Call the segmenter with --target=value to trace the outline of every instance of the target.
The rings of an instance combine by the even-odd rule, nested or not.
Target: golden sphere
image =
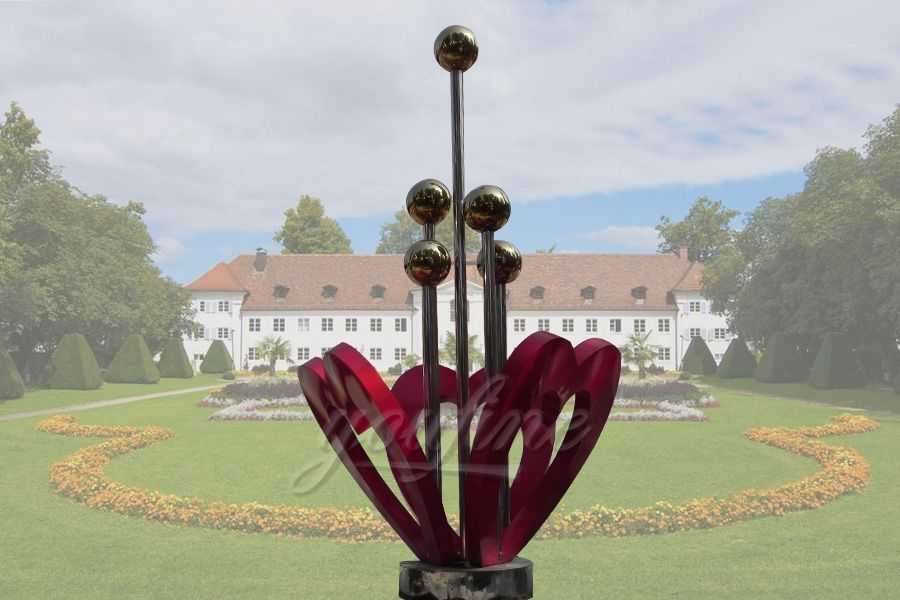
[[[425,179],[413,185],[406,197],[406,209],[412,219],[421,225],[439,223],[447,215],[451,208],[451,194],[448,188],[442,183],[434,179]]]
[[[478,44],[472,31],[465,27],[456,25],[445,28],[437,37],[434,44],[434,52],[437,62],[448,71],[466,71],[476,62],[478,55]]]
[[[464,201],[464,214],[465,220],[469,227],[476,231],[482,232],[489,231],[497,231],[507,223],[511,213],[511,203],[505,192],[497,186],[487,185],[475,188],[466,197]]]
[[[522,268],[522,256],[518,249],[512,244],[508,242],[500,240],[495,240],[496,281],[500,284],[504,284],[511,283],[516,280],[520,273]],[[477,269],[483,280],[484,277],[484,253],[483,250],[479,252],[477,259]]]
[[[449,274],[451,266],[451,255],[447,248],[437,241],[429,240],[420,240],[412,245],[405,254],[404,261],[404,268],[409,278],[418,285],[425,286],[435,286],[441,283]]]

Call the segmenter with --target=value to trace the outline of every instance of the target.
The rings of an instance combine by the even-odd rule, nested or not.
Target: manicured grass
[[[28,391],[24,397],[16,400],[0,401],[0,415],[68,406],[89,402],[147,395],[156,393],[207,386],[226,383],[217,375],[200,374],[190,379],[170,378],[162,378],[157,384],[134,384],[106,383],[98,390],[70,390],[40,389]]]
[[[900,414],[900,395],[888,388],[832,389],[816,389],[805,383],[764,383],[751,378],[723,379],[712,376],[701,379],[707,385],[769,397],[792,398],[805,400],[839,407],[856,408],[874,411],[882,411]]]
[[[46,481],[51,462],[97,440],[67,438],[34,431],[35,420],[0,423],[0,453],[5,471],[0,479],[0,598],[395,598],[397,562],[411,556],[402,544],[377,543],[350,545],[327,540],[283,538],[170,526],[94,510],[51,493]],[[855,447],[872,463],[872,483],[862,494],[847,497],[818,510],[761,519],[712,530],[653,536],[532,542],[523,554],[535,561],[536,599],[650,598],[888,598],[900,588],[900,468],[900,417],[876,414],[883,427],[875,432],[823,441]],[[643,505],[659,499],[678,501],[702,495],[723,495],[749,486],[772,486],[816,470],[814,462],[748,441],[740,434],[749,427],[763,425],[818,425],[840,410],[715,389],[723,407],[709,410],[710,423],[611,423],[581,477],[565,500],[568,508],[598,503],[614,506]],[[309,462],[331,457],[314,423],[206,422],[210,410],[194,406],[202,394],[195,393],[76,414],[84,424],[166,425],[177,437],[113,461],[107,473],[127,483],[213,499],[311,505],[366,504],[365,499],[341,467],[309,494],[296,495],[293,483]],[[449,479],[444,489],[454,490],[456,481]]]

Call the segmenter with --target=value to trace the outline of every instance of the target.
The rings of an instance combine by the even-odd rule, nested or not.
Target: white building
[[[239,368],[264,363],[256,354],[256,346],[266,336],[279,336],[291,342],[291,360],[299,364],[344,341],[354,346],[380,370],[386,370],[411,353],[421,356],[421,292],[405,275],[402,255],[272,255],[259,250],[256,255],[242,255],[218,265],[188,285],[201,330],[197,338],[186,340],[186,349],[197,365],[213,339],[223,340]],[[652,255],[572,254],[536,254],[524,256],[522,275],[508,287],[508,344],[510,351],[531,332],[543,329],[567,338],[575,344],[589,337],[602,337],[621,347],[633,333],[650,332],[650,343],[658,349],[657,365],[676,370],[692,336],[703,337],[718,361],[732,339],[723,316],[711,312],[710,303],[700,293],[702,265],[688,262],[686,252]],[[483,348],[483,309],[481,279],[472,265],[468,272],[469,331]],[[439,329],[442,337],[455,329],[452,321],[454,294],[452,275],[438,290]],[[288,361],[279,361],[278,368],[287,368]]]

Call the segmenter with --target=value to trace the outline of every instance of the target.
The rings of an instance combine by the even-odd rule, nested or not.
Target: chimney
[[[267,262],[267,251],[263,248],[257,248],[255,257],[253,265],[256,272],[264,272],[266,268]]]

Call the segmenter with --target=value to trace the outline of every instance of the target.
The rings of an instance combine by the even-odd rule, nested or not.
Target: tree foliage
[[[60,341],[50,360],[50,375],[47,386],[53,389],[71,389],[88,390],[100,388],[103,384],[98,364],[94,355],[85,337],[80,334],[66,334]]]
[[[294,363],[291,357],[291,346],[290,341],[279,336],[266,336],[256,347],[256,352],[260,358],[268,362],[270,371],[274,372],[278,360],[286,360],[290,363]]]
[[[657,351],[656,347],[648,343],[652,331],[649,331],[643,335],[635,333],[630,336],[626,345],[621,348],[622,360],[625,363],[635,365],[638,370],[638,376],[640,380],[646,378],[648,367],[652,365],[657,355]]]
[[[161,377],[174,378],[192,378],[194,374],[193,368],[189,358],[185,350],[183,342],[180,337],[172,337],[167,340],[159,360],[159,368]]]
[[[327,217],[320,199],[306,195],[301,195],[296,207],[285,210],[285,220],[282,227],[274,236],[274,240],[282,245],[283,253],[306,254],[347,254],[352,253],[350,241],[340,225],[334,219]]]
[[[18,399],[24,395],[25,391],[24,383],[12,358],[8,352],[4,347],[0,346],[0,400]]]
[[[729,224],[740,212],[725,207],[723,203],[704,196],[695,201],[684,220],[675,223],[665,216],[661,217],[656,229],[660,237],[658,249],[661,252],[670,252],[680,249],[687,249],[690,261],[706,262],[714,258],[732,244],[734,234]]]
[[[46,354],[53,351],[63,334],[80,330],[105,364],[129,332],[141,333],[154,351],[171,334],[187,330],[190,324],[189,295],[182,287],[162,275],[151,259],[155,246],[143,221],[144,209],[138,201],[116,206],[100,195],[88,196],[74,189],[50,168],[47,151],[39,148],[39,131],[15,104],[0,127],[0,250],[0,336],[5,336],[18,349],[17,356],[27,379],[39,373]]]
[[[109,365],[105,378],[107,382],[154,384],[160,380],[160,371],[154,363],[148,347],[142,336],[138,334],[132,334],[127,337]]]
[[[408,214],[406,210],[399,210],[394,215],[393,221],[382,224],[380,232],[380,241],[375,251],[379,254],[404,254],[413,243],[422,239],[422,226],[416,223]],[[438,224],[435,229],[435,239],[441,243],[453,253],[453,233],[452,218],[449,214],[445,219]],[[478,252],[481,247],[480,236],[466,225],[466,251],[471,253]]]
[[[439,359],[442,363],[455,366],[457,358],[456,347],[456,337],[454,333],[448,332],[439,351]],[[470,370],[475,369],[485,364],[484,356],[478,344],[478,335],[470,335],[468,347],[469,365]]]

